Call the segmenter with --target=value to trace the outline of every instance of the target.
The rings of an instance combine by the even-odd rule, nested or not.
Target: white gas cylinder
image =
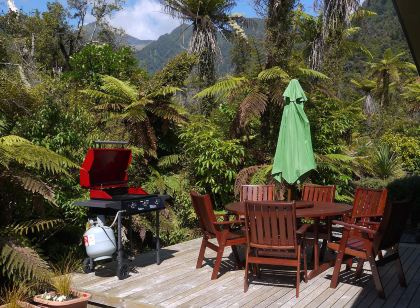
[[[111,258],[116,249],[117,246],[113,230],[109,227],[105,226],[94,226],[89,229],[85,232],[83,237],[86,250],[88,256],[96,261],[104,259]]]

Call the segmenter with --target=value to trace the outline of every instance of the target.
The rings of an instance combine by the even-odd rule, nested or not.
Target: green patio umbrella
[[[272,174],[277,181],[284,179],[287,183],[292,184],[298,181],[300,177],[309,171],[316,168],[312,146],[309,122],[303,108],[303,104],[307,99],[302,88],[297,79],[292,79],[283,94],[285,102],[285,105],[282,117],[279,135],[272,172]]]

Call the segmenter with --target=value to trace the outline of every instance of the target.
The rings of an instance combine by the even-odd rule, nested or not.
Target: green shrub
[[[395,133],[387,133],[381,137],[381,141],[389,145],[391,149],[397,153],[400,156],[403,167],[406,171],[414,173],[420,172],[420,139],[415,137],[405,136],[401,134]]]
[[[225,138],[216,125],[210,122],[203,117],[196,117],[194,120],[183,128],[180,137],[185,155],[185,157],[188,161],[189,171],[194,181],[193,185],[203,188],[208,192],[214,193],[217,199],[225,203],[229,197],[233,197],[233,186],[240,164],[244,157],[244,148],[240,145],[239,140]]]

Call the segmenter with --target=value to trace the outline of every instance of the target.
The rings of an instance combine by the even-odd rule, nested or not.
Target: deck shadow
[[[124,262],[128,264],[129,268],[129,274],[127,278],[131,276],[131,274],[138,272],[138,268],[146,267],[151,265],[156,264],[156,255],[154,251],[150,251],[143,254],[139,254],[132,260],[124,259]],[[116,259],[111,261],[97,265],[95,269],[95,276],[100,277],[111,277],[116,275],[117,265]],[[164,264],[165,261],[175,257],[175,253],[180,251],[166,248],[162,248],[160,251],[160,264]]]

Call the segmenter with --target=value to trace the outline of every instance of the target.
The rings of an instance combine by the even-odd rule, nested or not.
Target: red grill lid
[[[130,149],[118,148],[90,148],[88,151],[80,170],[80,186],[87,188],[103,188],[127,186],[128,178],[127,170],[131,162],[132,156]]]

